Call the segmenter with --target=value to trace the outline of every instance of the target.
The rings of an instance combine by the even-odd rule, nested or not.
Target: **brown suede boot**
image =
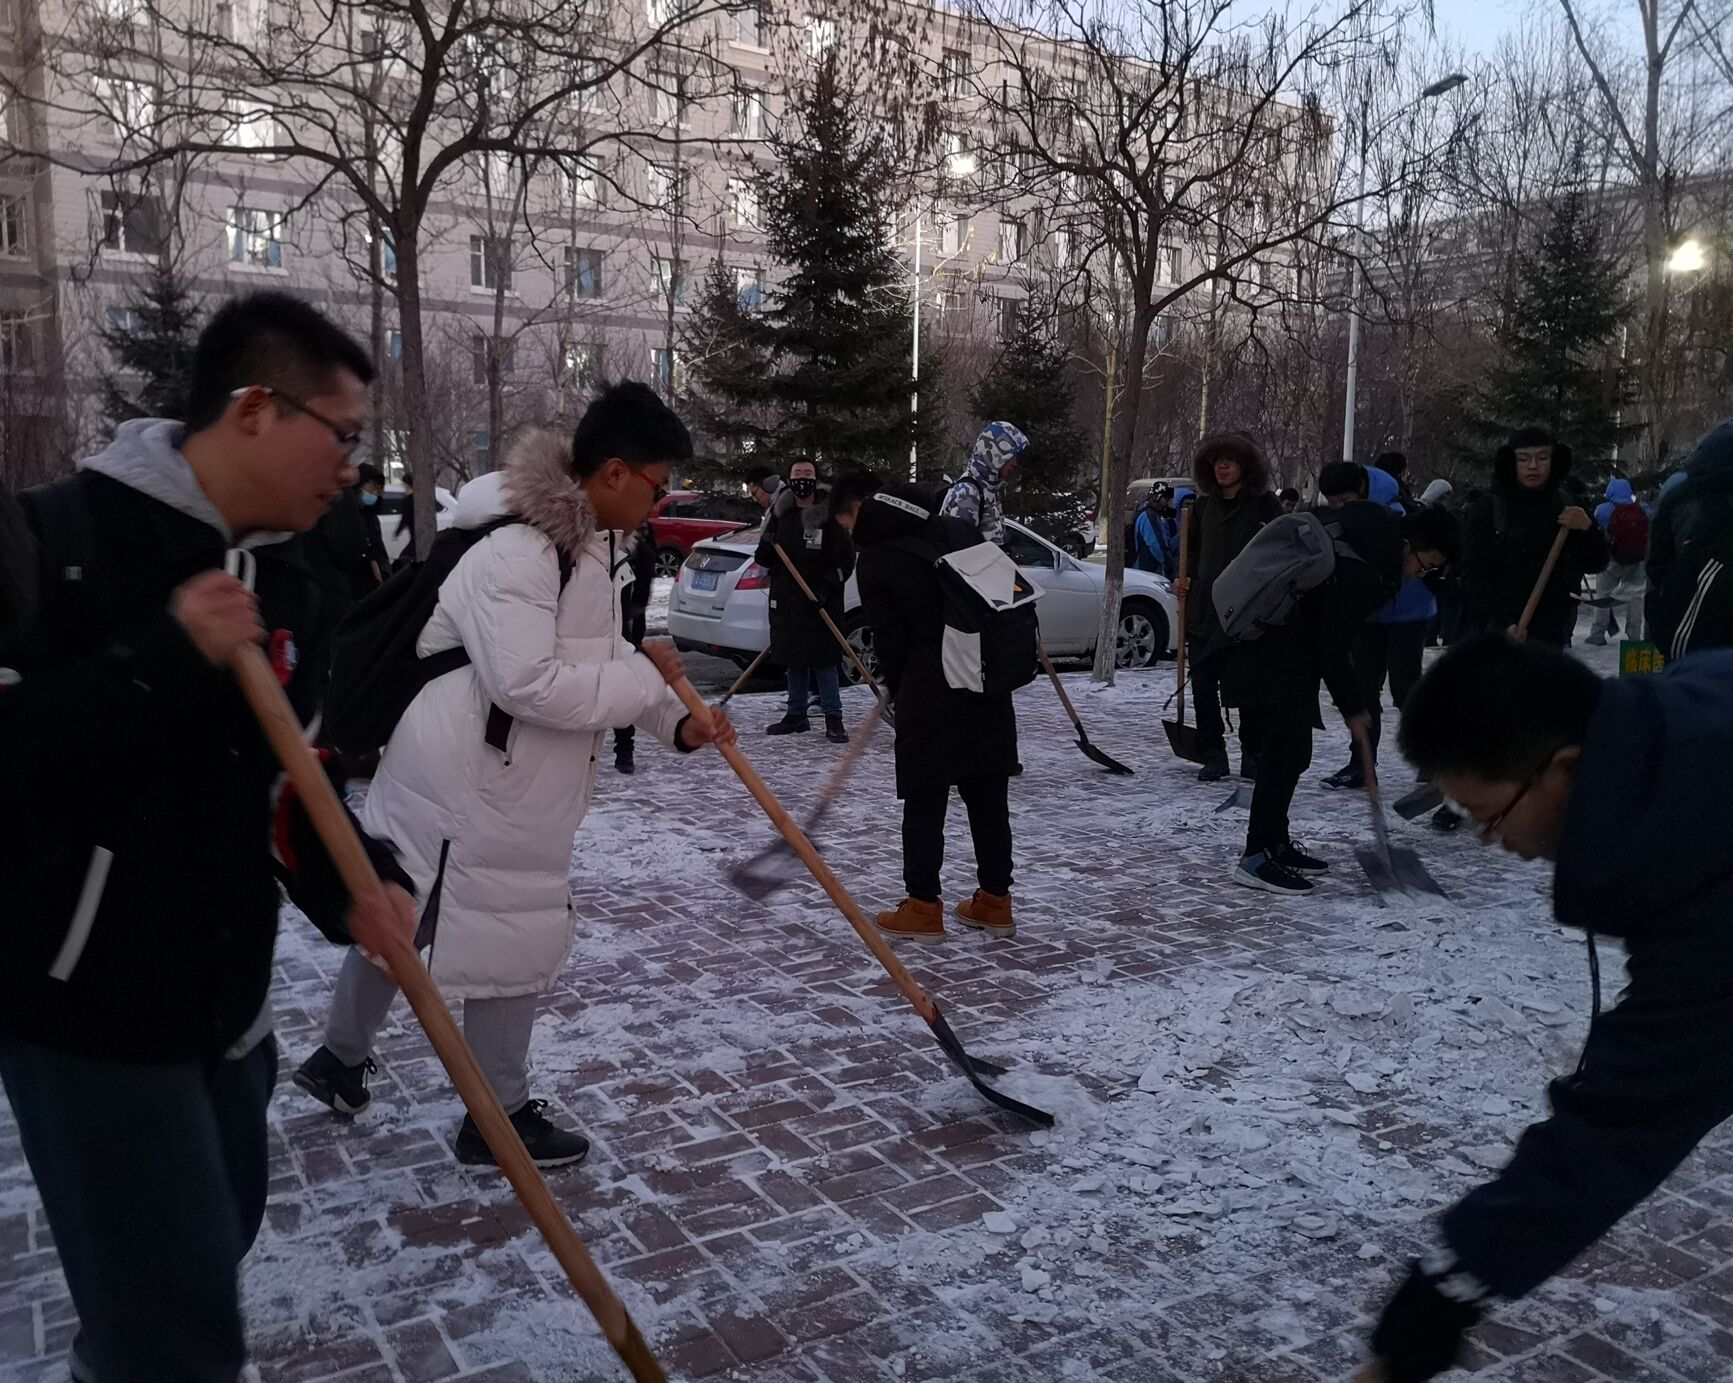
[[[940,903],[906,898],[891,912],[880,913],[875,920],[880,930],[891,936],[925,942],[936,942],[944,940],[946,936],[943,924],[943,911]]]
[[[972,897],[958,904],[955,911],[958,918],[967,925],[1000,936],[1014,935],[1016,928],[1012,908],[1011,895],[993,895],[977,888]]]

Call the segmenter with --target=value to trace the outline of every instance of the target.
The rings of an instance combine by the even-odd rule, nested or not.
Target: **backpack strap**
[[[59,581],[75,582],[83,580],[96,551],[87,499],[82,482],[77,474],[21,492],[17,497],[37,538],[40,570],[48,582]]]
[[[502,754],[506,753],[508,736],[515,719],[495,704],[490,703],[484,739],[487,745]],[[563,594],[575,570],[575,557],[556,546],[559,577],[559,593]],[[462,654],[461,659],[453,663],[449,671],[470,662],[469,655],[460,647],[443,654],[433,655],[433,659],[450,656],[453,652]],[[520,519],[508,518],[492,526],[499,527],[509,523],[524,522]]]

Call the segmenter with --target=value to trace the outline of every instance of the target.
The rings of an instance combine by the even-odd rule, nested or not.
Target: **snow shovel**
[[[1430,783],[1421,783],[1393,803],[1393,809],[1402,819],[1411,821],[1434,811],[1444,803],[1443,791]]]
[[[1447,897],[1442,888],[1426,869],[1417,852],[1410,848],[1392,846],[1369,744],[1362,741],[1359,747],[1366,770],[1366,790],[1370,807],[1375,845],[1356,847],[1355,855],[1373,888],[1381,899],[1393,893],[1419,893]]]
[[[779,544],[773,541],[772,545],[783,565],[815,607],[824,623],[884,709],[886,716],[895,725],[887,697],[853,646],[846,638],[827,612],[804,576],[790,560]]]
[[[725,707],[748,681],[767,657],[769,650],[768,646],[760,652],[742,672],[718,703],[718,707]]]
[[[1209,758],[1203,747],[1198,727],[1185,725],[1187,631],[1187,596],[1181,593],[1177,598],[1178,639],[1177,648],[1177,721],[1162,721],[1173,754],[1182,761],[1203,764]],[[1188,570],[1190,507],[1188,503],[1181,508],[1179,570],[1183,579]]]
[[[724,745],[717,748],[793,850],[861,938],[964,1076],[990,1103],[1046,1128],[1053,1125],[1055,1116],[993,1089],[983,1077],[1005,1074],[1005,1067],[969,1056],[934,1001],[906,969],[885,940],[878,935],[857,904],[771,790],[751,766],[737,745]],[[672,686],[692,717],[709,717],[710,711],[684,675]]]
[[[394,943],[384,958],[513,1189],[578,1294],[637,1383],[666,1383],[666,1376],[621,1300],[615,1295],[550,1192],[417,954],[409,944]],[[300,726],[275,675],[260,649],[252,646],[234,663],[234,670],[248,701],[353,898],[380,893],[382,885],[318,760],[301,738]]]
[[[1569,535],[1570,530],[1561,525],[1554,540],[1518,622],[1514,628],[1514,636],[1519,640],[1526,640],[1530,624],[1537,610],[1545,588],[1557,564]]]
[[[753,901],[762,902],[797,878],[801,862],[786,840],[779,838],[762,851],[728,871],[729,880],[738,891]],[[818,802],[802,827],[809,840],[827,816],[863,751],[875,732],[882,712],[882,703],[876,702],[865,721],[861,723],[843,757],[830,774],[822,788]]]
[[[1037,644],[1038,655],[1078,736],[1077,745],[1088,758],[1104,767],[1112,774],[1129,776],[1133,775],[1133,770],[1110,756],[1090,742],[1080,718],[1039,638]]]

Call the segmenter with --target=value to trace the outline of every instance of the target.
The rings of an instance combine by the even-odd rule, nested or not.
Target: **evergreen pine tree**
[[[170,263],[160,262],[126,305],[136,319],[136,330],[111,320],[101,329],[101,339],[113,358],[115,369],[103,377],[104,407],[111,426],[139,417],[184,419],[200,313],[187,285]]]
[[[758,310],[744,310],[724,269],[713,267],[686,333],[688,371],[702,423],[720,435],[743,443],[751,437],[755,462],[780,466],[798,457],[816,458],[831,474],[853,467],[896,468],[911,446],[909,346],[912,328],[907,275],[887,241],[895,173],[887,142],[861,119],[864,100],[843,82],[834,52],[825,58],[791,113],[790,132],[775,141],[772,169],[762,180],[760,200],[768,246],[786,272]],[[927,368],[923,359],[922,400],[928,396]]]
[[[1080,530],[1085,506],[1082,498],[1092,471],[1088,433],[1075,422],[1075,388],[1067,372],[1067,353],[1057,337],[1052,303],[1032,297],[1025,303],[1021,321],[972,395],[972,409],[983,424],[996,420],[1008,421],[1024,432],[1030,443],[1019,458],[1016,475],[1006,492],[1006,511],[1049,538],[1059,542]]]
[[[1500,357],[1466,404],[1469,453],[1484,465],[1512,431],[1525,426],[1544,426],[1588,462],[1612,457],[1620,441],[1639,430],[1617,419],[1623,372],[1607,361],[1624,314],[1624,270],[1603,246],[1600,228],[1578,197],[1571,196],[1553,205],[1538,245],[1519,256],[1516,278],[1499,337]]]

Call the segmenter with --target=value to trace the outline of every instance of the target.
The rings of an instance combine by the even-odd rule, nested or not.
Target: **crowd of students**
[[[735,738],[726,714],[689,717],[671,687],[684,673],[673,648],[643,635],[648,579],[631,541],[693,443],[677,416],[644,384],[605,387],[569,437],[532,431],[463,492],[412,658],[442,669],[413,688],[383,745],[356,827],[388,888],[381,900],[353,902],[296,803],[276,800],[277,765],[227,666],[262,644],[298,715],[317,719],[337,612],[386,588],[374,505],[380,477],[350,463],[365,425],[372,363],[348,335],[296,298],[264,293],[223,305],[199,337],[186,420],[129,422],[72,476],[0,508],[0,753],[18,790],[0,797],[0,1072],[78,1313],[71,1368],[81,1383],[234,1383],[246,1361],[237,1270],[260,1227],[269,1182],[265,1111],[278,1071],[269,995],[280,886],[341,947],[322,1044],[297,1067],[297,1085],[347,1119],[368,1107],[373,1043],[397,990],[371,956],[409,941],[448,997],[462,999],[468,1043],[533,1158],[546,1167],[582,1161],[587,1139],[552,1120],[530,1086],[535,1008],[570,956],[568,870],[609,731],[619,768],[632,768],[631,726],[684,754]],[[1593,1024],[1580,1067],[1552,1088],[1553,1116],[1525,1134],[1509,1167],[1442,1217],[1437,1248],[1412,1265],[1371,1338],[1390,1383],[1417,1383],[1447,1369],[1489,1302],[1531,1291],[1643,1199],[1733,1107],[1733,1077],[1718,1039],[1733,1036],[1733,883],[1713,793],[1733,763],[1733,654],[1699,651],[1719,639],[1733,489],[1733,423],[1707,434],[1646,522],[1647,614],[1632,611],[1641,580],[1629,490],[1612,486],[1600,517],[1575,502],[1568,449],[1543,432],[1521,431],[1496,455],[1492,487],[1458,522],[1436,485],[1413,501],[1398,458],[1324,468],[1315,507],[1274,488],[1263,450],[1240,432],[1207,436],[1193,455],[1193,495],[1160,498],[1139,515],[1136,560],[1159,562],[1185,595],[1208,782],[1230,772],[1224,708],[1237,711],[1252,814],[1231,877],[1277,894],[1304,894],[1327,865],[1291,838],[1289,811],[1327,690],[1360,753],[1331,780],[1350,788],[1375,769],[1386,680],[1399,709],[1402,752],[1489,841],[1555,864],[1554,911],[1563,923],[1625,940],[1633,983]],[[1003,500],[1026,439],[1000,422],[981,432],[965,475],[943,494],[846,474],[823,493],[811,462],[756,487],[767,518],[758,557],[772,572],[772,653],[789,671],[789,703],[771,733],[800,733],[816,690],[831,739],[843,739],[832,620],[853,570],[894,714],[906,900],[877,921],[893,937],[932,942],[947,934],[940,879],[951,790],[967,810],[979,886],[948,915],[991,936],[1015,932],[1010,787],[1020,770],[1013,693],[1033,667],[1000,677],[985,620],[959,639],[957,573],[1003,573]],[[1604,681],[1567,653],[1583,578],[1608,572],[1628,635],[1647,624],[1677,658],[1659,677]],[[1458,563],[1467,637],[1420,674],[1437,583]],[[1308,534],[1324,544],[1319,578],[1252,591],[1262,615],[1247,637],[1247,580],[1289,571]],[[467,1117],[453,1140],[460,1161],[488,1165],[493,1155]],[[1561,554],[1529,617],[1529,596],[1561,531]]]

